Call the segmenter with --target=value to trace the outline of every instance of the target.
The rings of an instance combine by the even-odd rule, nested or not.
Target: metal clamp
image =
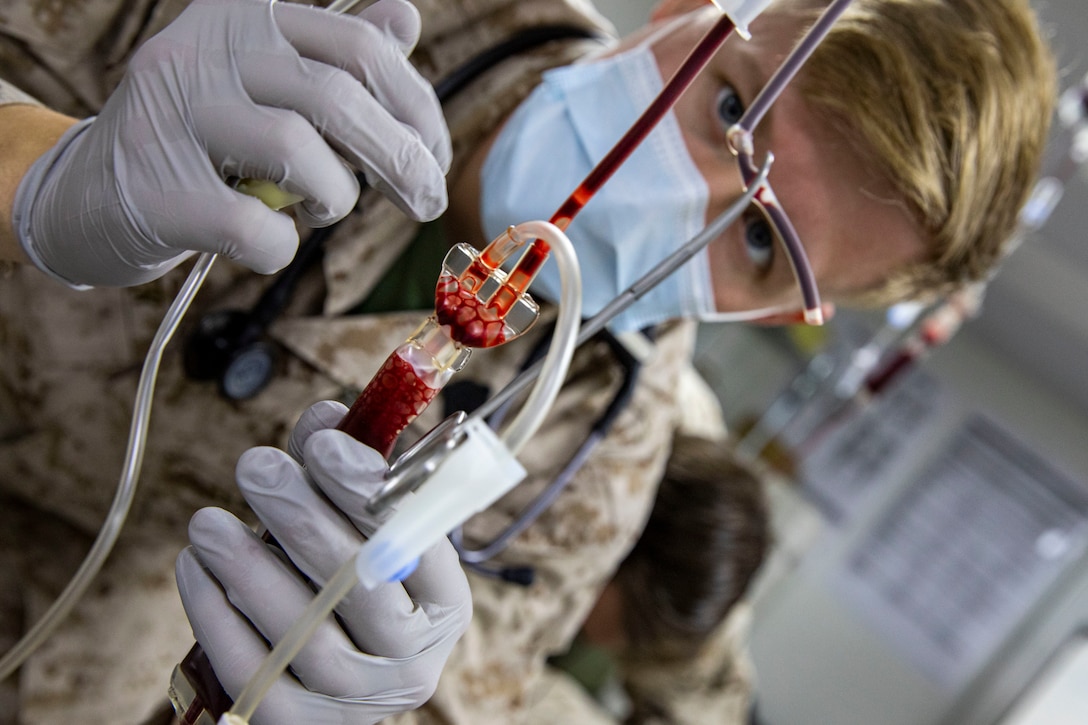
[[[449,455],[461,445],[466,438],[462,425],[467,417],[463,410],[452,414],[433,428],[397,458],[387,471],[382,488],[367,502],[367,510],[373,515],[382,515],[407,494],[415,490],[436,471]]]

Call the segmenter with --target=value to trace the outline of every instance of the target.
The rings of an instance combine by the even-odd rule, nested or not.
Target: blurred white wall
[[[644,24],[648,18],[651,8],[656,4],[657,0],[594,0],[594,5],[615,24],[621,35],[625,35]]]

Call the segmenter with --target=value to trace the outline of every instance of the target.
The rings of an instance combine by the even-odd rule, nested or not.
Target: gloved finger
[[[270,651],[265,641],[246,618],[231,604],[222,588],[208,570],[203,567],[193,550],[189,547],[180,554],[176,563],[176,577],[183,604],[197,640],[206,654],[218,681],[233,699],[237,699]],[[311,692],[288,673],[278,678],[264,694],[250,722],[255,724],[269,723],[324,722],[318,713],[338,704]]]
[[[247,619],[232,606],[221,586],[198,559],[192,546],[182,551],[176,559],[175,572],[179,593],[196,639],[207,655],[220,682],[229,694],[236,697],[247,682],[249,677],[269,651],[264,639],[255,631]]]
[[[290,435],[287,447],[288,454],[297,462],[301,464],[304,460],[303,447],[306,441],[313,433],[317,431],[336,427],[347,413],[348,407],[338,401],[328,400],[316,402],[303,412]]]
[[[272,448],[254,448],[243,454],[235,471],[238,485],[246,500],[294,564],[316,584],[322,585],[329,580],[343,562],[353,558],[364,541],[359,531],[306,480],[304,471],[282,452]],[[432,642],[432,625],[426,611],[418,607],[398,582],[372,590],[357,585],[337,606],[337,612],[350,638],[360,650],[379,656],[402,658],[412,656]],[[357,468],[365,479],[368,466],[373,467],[374,460]],[[362,451],[380,460],[380,455],[363,446]]]
[[[367,463],[364,454],[371,450],[340,430],[317,431],[310,436],[304,447],[307,470],[315,485],[361,530],[368,531],[374,527],[374,517],[366,511],[366,505],[373,492],[370,487],[361,487],[355,484],[365,476]],[[469,598],[468,585],[455,550],[445,537],[441,536],[438,542],[424,553],[416,570],[402,583],[412,600],[416,602],[429,617],[441,617],[461,606]]]
[[[417,130],[444,170],[448,170],[452,154],[448,132],[442,116],[440,104],[430,85],[407,60],[396,42],[391,42],[384,29],[356,17],[344,16],[338,18],[349,22],[329,23],[329,13],[298,5],[285,4],[275,6],[275,17],[281,32],[301,56],[335,67],[342,68],[364,83],[377,100],[397,119]],[[392,7],[381,10],[374,8],[373,12],[387,13]]]
[[[356,15],[372,24],[395,43],[402,54],[406,57],[410,55],[419,39],[421,31],[421,18],[418,9],[409,0],[381,0],[359,11]]]
[[[297,250],[299,238],[295,223],[286,215],[274,212],[258,200],[230,189],[223,181],[221,173],[206,155],[204,139],[187,138],[190,132],[178,126],[177,119],[158,127],[144,119],[129,121],[127,135],[139,138],[170,137],[173,143],[140,143],[122,163],[129,164],[139,161],[140,169],[159,170],[148,179],[138,174],[125,183],[132,183],[126,203],[112,202],[124,209],[126,221],[139,238],[124,238],[125,228],[111,230],[110,245],[129,246],[128,263],[138,267],[149,266],[157,255],[187,250],[220,254],[263,274],[276,272],[288,264]],[[100,119],[89,129],[108,135],[121,133],[116,120]],[[116,180],[105,180],[105,189],[117,186]],[[103,230],[87,227],[83,232]],[[237,104],[229,103],[225,107],[237,108]],[[96,188],[85,182],[84,187]]]
[[[303,459],[313,483],[354,525],[358,530],[368,535],[374,532],[380,522],[378,517],[368,511],[367,506],[371,498],[380,488],[388,471],[388,465],[380,454],[342,431],[334,430],[313,431],[303,446]]]
[[[402,582],[403,588],[425,613],[432,627],[439,629],[449,628],[460,634],[467,628],[472,615],[471,592],[458,555],[451,542],[444,536],[421,556],[419,563],[414,572]]]
[[[309,226],[327,226],[346,216],[355,206],[360,190],[356,177],[307,120],[293,111],[255,105],[241,110],[238,106],[212,105],[193,109],[193,123],[206,148],[210,160],[224,178],[232,177],[268,180],[306,199],[299,210],[303,222]],[[268,70],[284,77],[281,86],[298,75],[281,72],[282,66],[297,67],[297,60],[274,57],[263,61]]]
[[[357,652],[352,659],[356,688],[352,698],[335,699],[309,690],[288,673],[279,677],[264,695],[250,722],[259,725],[263,723],[297,723],[378,722],[385,716],[422,704],[428,698],[444,659],[431,666],[435,674],[430,675],[418,665],[406,667],[397,662],[381,662]],[[236,700],[270,651],[265,641],[246,618],[231,604],[219,583],[201,563],[191,547],[182,551],[176,562],[176,579],[183,604],[197,640],[206,654],[223,689]],[[394,691],[385,692],[390,676],[399,673]],[[421,658],[420,665],[430,664],[421,660],[443,656],[439,651]]]
[[[176,579],[184,608],[199,642],[224,690],[236,700],[270,651],[265,641],[246,618],[231,604],[219,583],[201,563],[191,547],[181,552],[176,561]],[[382,681],[372,675],[358,678],[357,693],[361,685],[369,690],[368,696],[356,696],[357,700],[336,700],[309,690],[288,673],[279,677],[266,692],[250,721],[256,725],[268,723],[378,722],[383,716],[404,708],[391,707],[382,703]],[[356,662],[364,667],[373,666],[363,655],[356,655]],[[357,676],[361,668],[354,667]]]
[[[362,170],[370,184],[388,194],[407,213],[417,218],[430,219],[440,215],[447,202],[444,174],[431,152],[422,142],[417,129],[395,118],[349,73],[321,63],[282,57],[240,61],[239,66],[246,91],[254,102],[293,110],[303,117],[349,162]],[[296,165],[286,179],[305,191],[320,186],[324,180],[319,176],[305,174],[304,157],[296,152],[320,148],[309,136],[317,136],[317,131],[296,129],[277,137],[274,126],[269,151],[291,156]],[[354,195],[348,208],[323,209],[320,196],[303,191],[309,200],[308,211],[322,223],[327,224],[346,214],[354,203]]]
[[[191,519],[189,529],[190,542],[197,557],[221,585],[230,603],[271,643],[279,642],[299,617],[314,595],[308,584],[247,527],[228,512],[213,508],[205,508],[198,511]],[[359,662],[357,649],[331,617],[326,617],[317,627],[305,645],[291,661],[291,669],[303,684],[312,690],[333,696],[352,695],[359,691]]]
[[[448,171],[452,156],[452,147],[440,104],[431,86],[406,59],[379,27],[353,16],[331,16],[326,12],[294,4],[282,3],[274,5],[275,17],[281,33],[302,56],[329,66],[343,69],[362,82],[380,105],[388,110],[392,117],[415,130],[438,163],[443,172]]]
[[[298,249],[299,239],[297,229],[289,216],[272,210],[259,200],[231,189],[209,170],[208,183],[175,192],[170,200],[176,212],[166,218],[172,224],[156,224],[154,233],[166,247],[216,253],[238,262],[260,274],[271,274],[279,271],[289,263]],[[187,224],[176,224],[177,219],[183,216]],[[184,215],[176,210],[189,210]]]

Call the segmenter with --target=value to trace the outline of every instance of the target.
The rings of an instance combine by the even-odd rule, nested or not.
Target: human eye
[[[744,242],[746,253],[756,268],[763,272],[768,271],[773,263],[775,250],[775,234],[770,224],[765,217],[757,212],[746,215],[743,220],[744,228]]]
[[[736,90],[732,86],[725,84],[718,91],[716,95],[715,109],[719,119],[727,129],[741,120],[745,110],[744,104]]]

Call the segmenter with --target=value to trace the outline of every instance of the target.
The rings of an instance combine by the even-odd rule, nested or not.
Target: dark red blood
[[[378,451],[387,458],[391,455],[397,437],[429,404],[440,390],[428,386],[418,375],[409,362],[394,352],[356,400],[337,428]]]
[[[583,181],[553,215],[549,221],[564,229],[584,206],[651,132],[660,120],[664,117],[734,29],[735,25],[728,15],[722,14],[675,71],[664,87],[636,121],[589,173]]]
[[[472,292],[464,288],[453,275],[443,273],[439,279],[436,289],[436,317],[440,325],[449,326],[451,339],[467,347],[484,348],[500,345],[507,340],[506,325],[498,312],[483,305]]]
[[[504,314],[509,311],[518,295],[525,292],[547,259],[550,249],[548,245],[542,239],[537,239],[527,248],[525,253],[509,276],[508,285],[516,294],[502,296],[497,302],[493,300],[492,304]]]

